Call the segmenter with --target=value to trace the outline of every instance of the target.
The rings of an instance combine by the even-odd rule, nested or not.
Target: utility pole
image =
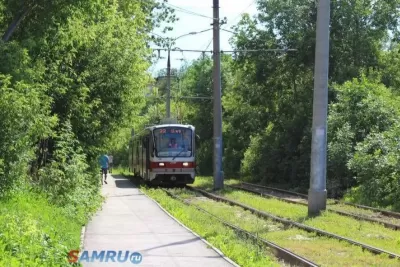
[[[182,37],[190,35],[193,35],[205,32],[210,30],[211,29],[207,29],[199,32],[190,32],[186,34],[184,34],[178,37],[172,39],[168,41],[168,45],[167,52],[168,50],[167,69],[167,90],[166,109],[166,117],[169,118],[170,118],[170,96],[171,74],[171,70],[170,55],[171,49],[174,44],[175,41]],[[159,51],[162,50],[164,49],[159,49]],[[174,51],[176,49],[175,47]]]
[[[327,197],[326,182],[327,150],[327,119],[328,97],[328,83],[329,61],[329,36],[330,14],[330,0],[319,0],[318,4],[316,32],[316,46],[315,59],[314,82],[313,116],[312,131],[311,167],[310,178],[310,188],[308,194],[308,213],[310,216],[319,214],[321,210],[325,210]]]
[[[166,117],[169,118],[170,118],[170,86],[171,74],[170,57],[170,44],[168,44],[168,51],[167,68],[167,89],[166,106]]]
[[[222,134],[222,118],[221,95],[221,81],[220,58],[220,32],[219,9],[219,0],[213,0],[213,49],[214,55],[213,62],[214,60],[213,79],[213,94],[214,102],[213,100],[214,117],[213,124],[214,146],[213,166],[214,184],[214,190],[223,189],[224,181],[223,173],[222,168],[222,153],[223,149]]]

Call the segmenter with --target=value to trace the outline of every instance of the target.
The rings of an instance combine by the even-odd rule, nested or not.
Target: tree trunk
[[[21,22],[31,10],[32,10],[33,6],[23,7],[23,9],[17,17],[16,16],[9,26],[3,36],[2,39],[4,42],[10,41],[9,40]]]

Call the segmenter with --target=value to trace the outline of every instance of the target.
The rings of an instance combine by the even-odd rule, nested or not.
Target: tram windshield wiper
[[[176,155],[171,159],[173,160],[182,153],[185,149],[186,148],[182,148],[182,150]]]

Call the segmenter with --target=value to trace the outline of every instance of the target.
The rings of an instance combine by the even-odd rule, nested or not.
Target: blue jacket
[[[102,155],[99,160],[99,162],[101,166],[101,168],[108,168],[109,160],[107,155]]]

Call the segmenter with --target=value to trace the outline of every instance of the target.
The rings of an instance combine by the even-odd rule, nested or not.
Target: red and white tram
[[[156,185],[167,184],[179,185],[192,184],[195,179],[195,170],[196,166],[195,159],[195,148],[196,138],[195,129],[192,125],[174,124],[163,124],[147,127],[140,133],[132,137],[129,148],[129,168],[135,175],[140,177],[148,183]]]

